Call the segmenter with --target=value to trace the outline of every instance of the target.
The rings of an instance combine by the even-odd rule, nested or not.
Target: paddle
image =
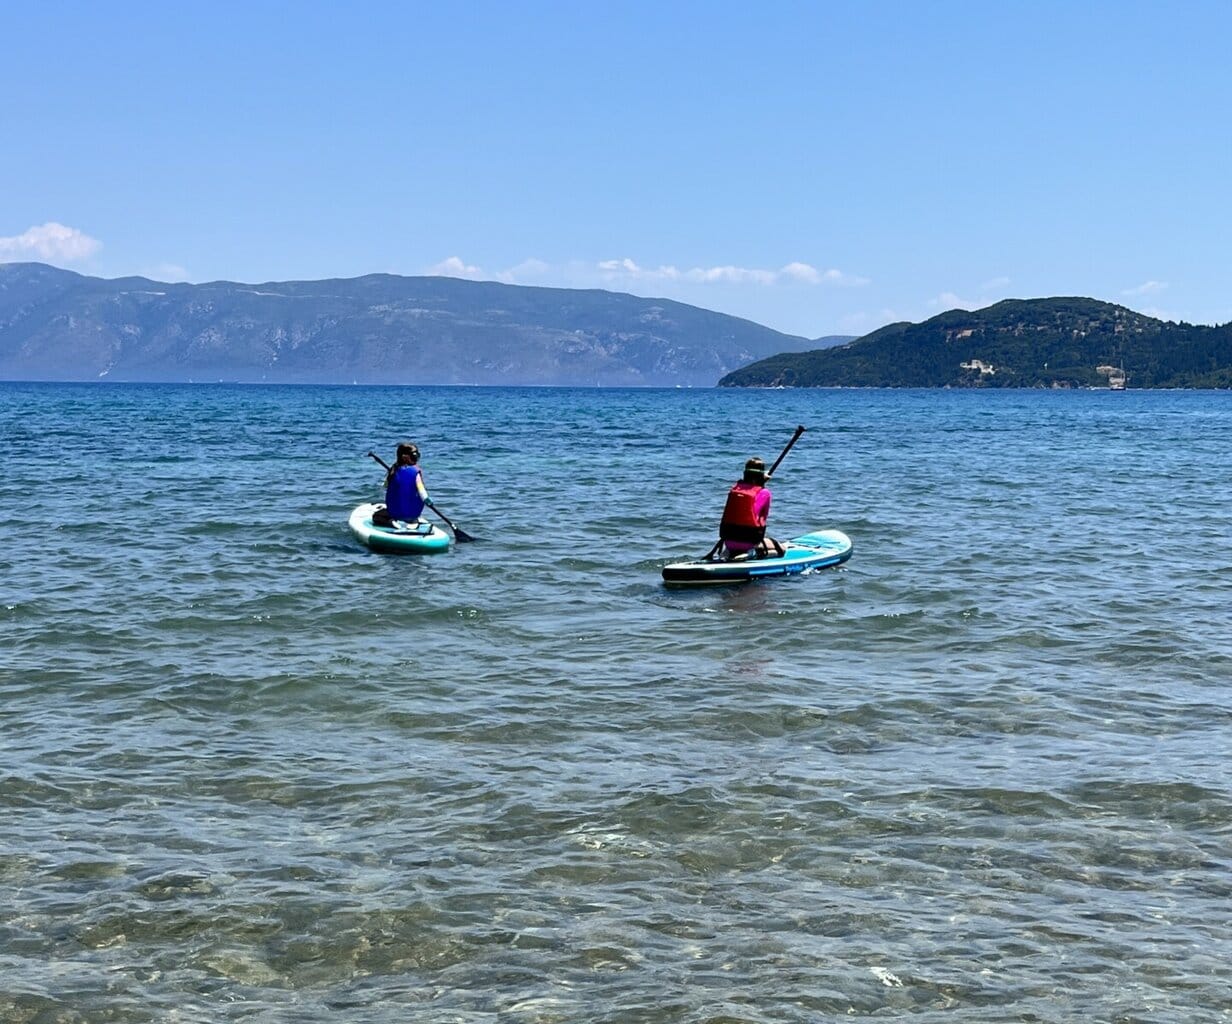
[[[768,481],[775,471],[791,449],[806,429],[803,425],[798,425],[791,439],[767,472],[766,478]]]
[[[428,500],[427,505],[453,532],[455,539],[458,543],[472,542],[478,539],[462,530],[432,503]],[[388,472],[392,468],[373,452],[369,451],[367,455],[378,463]]]

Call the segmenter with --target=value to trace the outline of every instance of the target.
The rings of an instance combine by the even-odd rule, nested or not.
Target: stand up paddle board
[[[701,560],[669,564],[661,570],[665,583],[672,585],[697,585],[744,582],[755,579],[798,574],[805,571],[839,565],[851,557],[853,547],[850,538],[839,530],[822,530],[795,538],[785,543],[785,554],[779,557],[755,558],[740,556],[730,559]]]
[[[351,531],[359,541],[374,551],[382,553],[409,554],[433,553],[447,550],[450,543],[449,535],[433,524],[422,519],[389,527],[373,524],[372,514],[383,506],[376,504],[364,504],[355,508],[350,516],[348,524]]]

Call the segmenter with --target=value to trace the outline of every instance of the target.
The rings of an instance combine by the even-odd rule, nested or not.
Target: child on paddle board
[[[408,441],[397,445],[395,464],[386,473],[385,507],[376,509],[372,517],[373,524],[387,527],[396,521],[413,523],[419,519],[430,500],[426,488],[422,472],[418,465],[420,454],[416,445]]]
[[[782,544],[765,533],[772,497],[770,490],[765,485],[768,479],[763,460],[755,457],[746,462],[742,478],[729,491],[720,526],[721,558],[746,557],[764,558],[781,556],[785,553]]]

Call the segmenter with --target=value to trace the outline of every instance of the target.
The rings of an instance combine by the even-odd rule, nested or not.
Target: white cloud
[[[528,258],[507,269],[490,272],[452,255],[426,270],[425,274],[470,279],[487,279],[509,284],[591,288],[607,287],[615,290],[661,288],[670,293],[675,290],[667,286],[790,287],[853,287],[869,284],[868,279],[833,269],[822,270],[803,262],[793,261],[776,270],[725,265],[682,269],[673,265],[643,266],[629,257],[592,262],[572,261],[554,264],[535,258]]]
[[[781,268],[780,273],[784,277],[809,284],[820,284],[824,275],[811,265],[801,262],[792,262]]]
[[[600,261],[596,266],[606,280],[613,280],[618,278],[638,280],[679,280],[682,275],[676,267],[668,265],[662,265],[657,268],[644,268],[628,258],[618,260],[614,259]]]
[[[729,265],[707,268],[692,268],[683,275],[686,280],[699,283],[749,284],[766,285],[773,284],[777,276],[775,272],[757,269],[743,268]]]
[[[1123,290],[1122,294],[1128,296],[1136,296],[1158,294],[1168,288],[1168,283],[1154,280],[1149,280],[1137,286]]]
[[[724,265],[709,267],[695,267],[683,271],[672,265],[662,265],[656,268],[642,267],[630,258],[601,260],[596,267],[607,280],[664,281],[680,281],[703,284],[727,284],[769,286],[784,283],[799,283],[811,285],[843,285],[847,286],[867,284],[867,279],[847,274],[835,269],[820,270],[806,263],[795,261],[775,270]]]
[[[467,264],[460,258],[456,256],[451,256],[430,268],[426,272],[428,276],[444,276],[476,279],[483,276],[482,268]]]
[[[608,272],[618,272],[623,271],[636,276],[642,272],[640,268],[630,259],[626,258],[621,260],[609,260],[601,261],[598,265],[600,270]]]
[[[793,280],[814,285],[831,285],[847,287],[868,285],[870,279],[846,273],[832,268],[822,271],[806,263],[794,262],[783,266],[778,273],[779,279]]]
[[[517,265],[504,271],[498,272],[495,276],[496,280],[510,284],[524,283],[528,281],[541,280],[551,272],[552,268],[547,262],[533,258],[528,258]]]
[[[74,263],[87,259],[101,248],[102,243],[77,229],[54,222],[49,222],[30,228],[20,235],[0,238],[0,263],[34,259],[57,263]]]

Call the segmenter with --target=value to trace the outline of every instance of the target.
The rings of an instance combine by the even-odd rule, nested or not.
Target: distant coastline
[[[861,337],[832,335],[811,339],[781,333],[747,320],[664,299],[649,299],[616,292],[527,287],[440,277],[369,276],[344,280],[261,283],[163,284],[142,278],[96,279],[40,264],[0,264],[0,380],[283,384],[574,387],[785,387],[1183,389],[1232,389],[1232,324],[1210,327],[1158,320],[1122,306],[1082,297],[1006,300],[978,311],[950,310],[921,323],[894,323]]]

